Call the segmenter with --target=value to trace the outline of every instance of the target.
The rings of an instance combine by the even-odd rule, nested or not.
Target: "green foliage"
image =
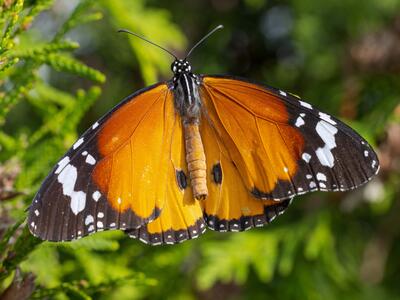
[[[0,294],[21,274],[33,273],[36,277],[32,299],[202,299],[215,298],[238,299],[396,299],[400,293],[398,284],[400,255],[398,211],[399,205],[398,130],[400,120],[398,91],[400,62],[382,50],[398,42],[395,15],[400,6],[397,0],[338,1],[292,0],[277,3],[263,0],[227,1],[167,1],[142,0],[96,1],[7,0],[0,3]],[[198,239],[169,247],[150,247],[129,238],[122,232],[103,232],[69,243],[42,242],[29,234],[24,222],[26,210],[42,181],[60,157],[74,142],[80,133],[125,96],[146,85],[171,76],[169,68],[173,58],[159,49],[131,36],[116,33],[117,29],[126,28],[144,36],[184,57],[185,50],[215,25],[223,22],[225,28],[205,42],[191,57],[196,73],[227,73],[245,76],[296,93],[322,109],[338,116],[360,132],[379,152],[382,162],[382,176],[365,187],[349,193],[318,193],[297,198],[285,214],[267,227],[242,233],[207,233]],[[3,178],[12,178],[12,199],[1,199]],[[1,167],[11,161],[18,165],[17,179],[4,173]],[[379,62],[365,56],[380,50]],[[363,48],[364,38],[372,48]],[[374,39],[375,34],[387,40]]]

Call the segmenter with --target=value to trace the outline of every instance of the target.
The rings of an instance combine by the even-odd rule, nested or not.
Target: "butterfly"
[[[178,59],[174,54],[144,38],[139,37],[163,49],[175,57],[172,64],[173,80],[161,82],[133,93],[91,126],[59,161],[47,177],[34,198],[29,210],[28,225],[33,235],[48,241],[67,241],[77,239],[102,230],[122,229],[131,237],[152,245],[173,244],[198,237],[208,228],[217,231],[241,231],[263,226],[285,211],[294,196],[314,191],[344,191],[356,188],[370,180],[380,170],[377,155],[366,141],[352,129],[337,119],[321,111],[292,94],[244,79],[228,76],[195,75],[187,58],[194,49],[211,34],[223,26],[218,26],[195,45],[184,59]]]

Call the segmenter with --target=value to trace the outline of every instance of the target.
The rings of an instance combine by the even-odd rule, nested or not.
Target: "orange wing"
[[[154,220],[161,212],[168,196],[167,182],[171,180],[169,172],[171,139],[175,112],[172,92],[166,84],[159,84],[136,93],[129,97],[86,131],[60,161],[46,179],[36,196],[30,209],[29,220],[29,228],[33,234],[47,240],[55,241],[76,239],[96,231],[111,229],[128,229],[137,228]]]
[[[203,104],[203,123],[208,123],[215,133],[215,138],[222,147],[221,153],[226,152],[225,158],[220,157],[223,173],[227,176],[233,173],[242,180],[242,188],[251,193],[254,198],[277,200],[289,199],[295,195],[316,190],[345,190],[353,188],[366,182],[377,173],[379,168],[377,156],[366,141],[350,128],[338,120],[317,110],[307,103],[282,91],[233,78],[204,76],[201,88],[201,96]],[[235,196],[224,198],[232,207]],[[206,155],[208,159],[213,149],[209,145]],[[238,189],[234,187],[232,182],[229,188]],[[207,135],[206,130],[201,133]]]

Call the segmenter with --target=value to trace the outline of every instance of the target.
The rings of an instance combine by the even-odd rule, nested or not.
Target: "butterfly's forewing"
[[[216,132],[219,140],[229,151],[230,157],[237,169],[246,187],[255,198],[281,200],[290,198],[294,195],[316,190],[346,190],[354,188],[366,182],[377,173],[379,167],[377,156],[365,140],[341,121],[317,110],[310,105],[284,92],[245,81],[231,78],[204,76],[201,90],[201,95],[207,119]]]
[[[166,185],[172,130],[174,122],[174,110],[172,93],[166,84],[159,84],[133,94],[86,131],[58,163],[43,183],[30,208],[28,223],[31,232],[42,239],[54,241],[75,239],[97,231],[118,228],[125,229],[136,228],[153,220],[161,213],[166,197]]]
[[[150,223],[139,228],[127,231],[130,237],[139,239],[143,242],[153,245],[170,244],[180,243],[186,240],[196,238],[206,230],[203,218],[203,213],[200,202],[194,199],[192,193],[188,176],[187,165],[185,157],[185,150],[182,123],[180,117],[175,113],[175,119],[170,146],[168,165],[168,177],[166,181],[159,184],[164,184],[167,188],[167,200],[164,205],[161,215],[156,219]]]

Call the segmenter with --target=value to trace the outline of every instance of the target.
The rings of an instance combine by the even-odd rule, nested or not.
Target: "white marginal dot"
[[[84,156],[85,156],[89,153],[87,151],[83,151],[82,154]]]
[[[281,95],[286,97],[287,95],[287,93],[283,91],[280,90],[279,92]]]
[[[311,104],[307,103],[308,102],[304,102],[300,100],[299,101],[300,105],[309,109],[313,109],[312,108]]]
[[[99,218],[103,218],[104,217],[104,213],[102,212],[98,212],[97,217]]]
[[[73,148],[74,150],[78,148],[84,141],[84,140],[85,139],[81,138],[77,140],[73,146]]]
[[[95,158],[93,156],[89,154],[88,154],[86,158],[85,162],[91,165],[94,165],[96,162]]]
[[[305,124],[304,120],[300,115],[296,120],[295,125],[296,127],[300,127]]]
[[[70,158],[67,156],[65,157],[61,160],[58,162],[58,167],[55,171],[55,174],[59,174],[66,165],[70,162]]]
[[[304,118],[306,114],[304,113],[300,113],[300,116]]]
[[[373,168],[375,168],[376,164],[376,162],[377,161],[373,160],[371,166]]]
[[[364,152],[364,156],[367,157],[368,157],[369,153],[366,149]]]
[[[319,187],[324,188],[326,188],[326,185],[324,183],[320,182],[319,183]]]
[[[88,228],[88,232],[90,232],[94,231],[94,225],[90,225]]]
[[[112,223],[108,226],[113,227],[117,226],[116,225],[116,223]]]
[[[97,223],[97,228],[103,228],[103,222],[99,221]]]
[[[94,223],[94,217],[91,215],[87,215],[87,217],[85,219],[85,225],[90,225],[88,224]]]
[[[100,199],[101,195],[102,194],[98,191],[94,191],[96,192],[93,192],[92,196],[93,200],[97,201],[96,202]]]
[[[34,212],[36,216],[39,216],[39,211],[36,209]]]
[[[310,159],[311,159],[311,155],[307,153],[303,153],[302,155],[302,159],[307,163],[309,163]]]
[[[80,235],[83,233],[80,231],[78,231],[77,234]]]
[[[316,183],[313,181],[312,180],[309,184],[309,186],[311,189],[316,187]]]
[[[34,227],[35,226],[35,222],[31,222],[31,227]]]
[[[322,181],[326,181],[327,179],[325,174],[321,173],[317,173],[316,176],[317,180]]]
[[[307,179],[311,179],[314,177],[310,174],[307,174],[306,177]]]
[[[92,129],[94,129],[98,127],[100,125],[98,124],[100,123],[96,122],[92,125]]]
[[[300,192],[304,191],[303,190],[303,188],[299,187],[298,190]]]

